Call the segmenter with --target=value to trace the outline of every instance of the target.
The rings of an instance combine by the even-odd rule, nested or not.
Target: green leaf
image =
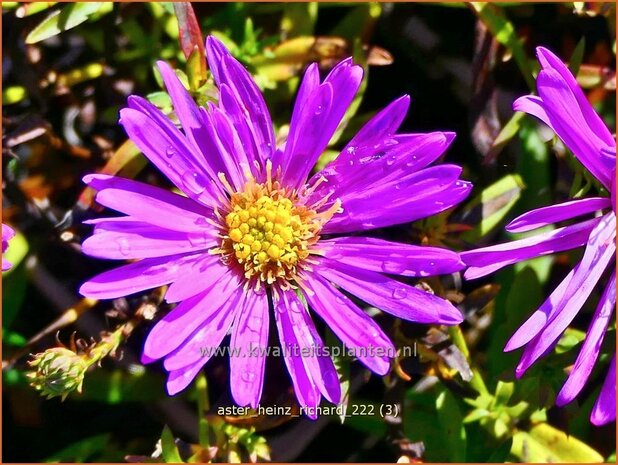
[[[518,65],[531,91],[535,90],[535,82],[530,64],[521,41],[517,36],[514,26],[508,19],[499,5],[482,2],[471,2],[470,5],[473,10],[499,43],[505,46],[510,51]]]
[[[508,382],[498,381],[495,393],[495,406],[503,406],[507,405],[514,391],[514,383]]]
[[[436,409],[438,413],[438,417],[442,430],[442,438],[444,445],[448,451],[450,462],[464,462],[466,459],[466,432],[464,425],[463,418],[455,397],[445,388],[436,399]]]
[[[577,76],[578,72],[583,60],[585,51],[585,37],[582,36],[581,40],[578,43],[569,61],[569,65],[568,67],[571,72],[574,76]]]
[[[287,38],[291,38],[299,36],[309,36],[313,35],[318,12],[318,2],[287,2],[283,4],[283,13],[280,26],[281,32]]]
[[[165,463],[183,463],[177,446],[175,442],[175,439],[171,431],[167,425],[163,429],[161,436],[161,440],[162,456]]]
[[[520,176],[516,174],[512,174],[504,177],[487,187],[478,195],[465,205],[463,212],[464,217],[471,217],[475,226],[471,229],[461,234],[461,238],[469,243],[474,243],[486,235],[501,223],[514,206],[520,197],[524,184]]]
[[[88,20],[93,14],[97,12],[104,2],[80,2],[66,5],[61,9],[52,13],[30,32],[26,38],[26,44],[33,44],[54,36],[64,31],[71,29]]]
[[[80,440],[57,452],[56,452],[45,459],[44,462],[50,462],[54,463],[61,462],[71,462],[76,463],[91,462],[93,458],[98,456],[103,452],[108,452],[111,447],[111,433],[105,433],[99,435],[93,436]]]
[[[603,457],[596,451],[586,444],[576,438],[561,431],[545,423],[542,423],[535,426],[528,432],[522,431],[517,432],[513,437],[513,444],[511,449],[511,453],[524,462],[560,462],[583,463],[603,463]]]

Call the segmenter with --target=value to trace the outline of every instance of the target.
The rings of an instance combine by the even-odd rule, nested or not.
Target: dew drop
[[[407,294],[407,290],[402,287],[398,287],[393,290],[392,295],[393,298],[399,300],[406,298]]]
[[[325,107],[321,104],[319,104],[316,108],[315,113],[314,113],[316,116],[321,114],[323,112],[324,108]]]
[[[171,158],[175,155],[175,151],[174,151],[173,147],[169,146],[166,149],[165,154],[167,158]]]
[[[205,181],[199,173],[195,172],[187,172],[182,175],[182,183],[184,187],[192,193],[198,195],[204,192],[206,188],[205,185]]]
[[[201,216],[194,221],[194,225],[195,224],[199,226],[204,226],[208,225],[208,222],[206,218]]]
[[[131,248],[128,240],[124,238],[121,238],[116,241],[117,243],[119,252],[124,256],[128,256],[130,252]]]
[[[355,146],[351,146],[347,148],[346,151],[348,154],[352,155],[356,152],[356,148]]]
[[[262,318],[259,316],[253,316],[249,318],[248,324],[249,328],[255,331],[259,330],[261,328],[262,324]]]
[[[256,377],[256,375],[253,371],[249,371],[244,373],[243,373],[241,377],[244,382],[250,383],[254,381]]]
[[[403,272],[406,268],[405,264],[401,263],[402,262],[391,261],[387,261],[382,263],[381,267],[382,269],[385,273],[396,274]]]

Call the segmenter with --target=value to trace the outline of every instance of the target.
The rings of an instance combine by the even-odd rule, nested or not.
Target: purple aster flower
[[[542,69],[537,78],[538,96],[525,96],[514,102],[514,109],[534,115],[552,128],[578,159],[611,194],[611,198],[595,197],[573,200],[527,212],[511,222],[506,228],[510,232],[525,232],[558,222],[600,212],[592,218],[518,240],[463,253],[462,258],[468,267],[464,277],[471,279],[481,277],[508,265],[532,258],[585,246],[584,254],[581,260],[541,306],[518,330],[506,344],[505,350],[510,351],[525,346],[522,357],[516,369],[516,375],[520,378],[532,364],[551,350],[582,307],[607,270],[614,268],[616,245],[615,187],[616,143],[609,130],[593,109],[573,76],[561,60],[547,49],[538,48],[537,53]],[[561,406],[571,402],[580,392],[588,379],[599,356],[600,348],[616,304],[616,275],[612,273],[605,286],[579,354],[567,379],[556,399],[556,403]],[[591,422],[598,425],[613,421],[616,416],[615,354],[604,384],[591,414]]]
[[[416,277],[455,272],[464,266],[456,253],[439,248],[400,244],[361,235],[368,230],[417,220],[453,207],[470,193],[471,185],[459,179],[461,168],[453,165],[430,166],[446,149],[454,137],[453,133],[395,134],[408,109],[409,97],[399,98],[369,121],[344,149],[336,160],[308,180],[309,174],[337,128],[360,85],[363,69],[344,59],[321,81],[317,65],[310,65],[300,86],[286,143],[277,147],[271,119],[260,91],[245,68],[213,37],[207,39],[208,62],[219,92],[219,102],[198,108],[167,63],[158,64],[183,132],[147,100],[133,95],[121,113],[120,122],[136,145],[186,196],[126,179],[103,175],[86,175],[85,182],[98,191],[97,202],[127,215],[93,220],[94,234],[83,243],[84,252],[95,257],[138,260],[95,277],[81,286],[80,293],[93,298],[114,298],[168,284],[165,299],[178,305],[155,325],[144,344],[143,362],[161,359],[169,373],[167,389],[171,395],[184,390],[212,355],[208,350],[219,346],[227,333],[231,333],[230,354],[231,391],[237,404],[256,406],[261,396],[271,309],[298,400],[303,407],[317,407],[322,396],[334,403],[341,401],[337,373],[303,301],[316,312],[361,362],[378,374],[386,374],[395,348],[377,324],[341,291],[346,291],[372,305],[401,318],[421,323],[458,324],[463,316],[449,302],[394,279],[389,274]]]
[[[8,248],[9,242],[15,235],[14,230],[8,226],[2,223],[2,255],[3,253],[2,262],[2,272],[9,270],[13,265],[4,258],[4,254]]]

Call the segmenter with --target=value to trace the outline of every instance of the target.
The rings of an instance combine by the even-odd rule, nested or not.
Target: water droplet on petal
[[[174,151],[173,147],[169,146],[166,149],[165,154],[167,158],[171,158],[175,155],[175,151]]]
[[[208,225],[208,222],[206,218],[201,216],[194,221],[194,223],[199,226],[204,226]]]
[[[117,243],[119,252],[124,256],[128,256],[130,253],[131,248],[128,240],[124,238],[121,238],[116,241]]]
[[[194,194],[198,195],[204,192],[206,188],[205,186],[206,182],[200,174],[196,172],[187,172],[182,175],[182,183],[185,188],[190,192]]]
[[[396,274],[402,273],[406,268],[405,264],[397,261],[385,261],[387,262],[383,262],[381,267],[382,269],[385,273]]]
[[[316,108],[315,113],[314,113],[316,116],[321,114],[323,112],[324,108],[325,107],[321,104],[319,104]]]
[[[242,380],[248,383],[250,383],[254,381],[256,377],[256,375],[253,371],[249,371],[244,373],[241,376]]]
[[[393,290],[392,295],[393,298],[399,300],[406,298],[407,294],[407,290],[402,287],[398,287]]]

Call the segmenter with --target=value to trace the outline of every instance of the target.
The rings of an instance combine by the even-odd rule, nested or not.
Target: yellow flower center
[[[245,185],[243,191],[231,194],[229,206],[226,215],[221,215],[222,239],[221,247],[213,252],[222,254],[225,262],[230,263],[235,262],[242,267],[245,277],[249,280],[256,279],[256,287],[262,282],[271,284],[279,280],[283,282],[293,280],[298,270],[307,267],[309,254],[319,253],[311,247],[319,240],[319,233],[323,226],[340,208],[339,201],[326,211],[319,213],[314,210],[320,206],[307,206],[300,202],[296,191],[282,188],[277,181],[271,179],[270,166],[267,166],[267,182],[258,184],[252,177]]]

